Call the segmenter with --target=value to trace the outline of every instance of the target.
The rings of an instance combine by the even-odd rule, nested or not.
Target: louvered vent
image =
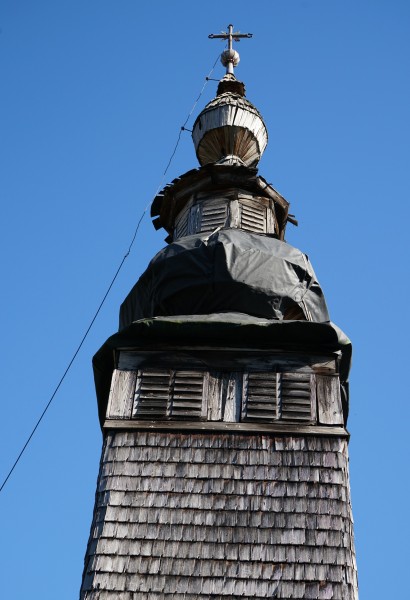
[[[309,373],[284,373],[278,374],[271,372],[252,372],[244,375],[244,382],[242,412],[242,421],[263,422],[269,422],[281,420],[295,422],[312,422],[312,408],[311,377]]]
[[[282,373],[280,379],[280,398],[281,416],[282,420],[304,422],[312,420],[311,395],[311,377],[309,373]]]
[[[244,376],[244,389],[242,419],[243,421],[264,422],[269,422],[277,419],[278,415],[277,374],[272,372],[259,373],[253,372]]]
[[[133,412],[133,418],[155,420],[199,420],[205,418],[207,413],[206,402],[207,393],[204,389],[205,376],[202,371],[146,369],[137,372]],[[242,410],[241,421],[267,423],[277,421],[304,423],[313,421],[313,399],[310,373],[289,372],[285,373],[271,372],[252,372],[243,374]]]
[[[189,209],[185,209],[177,218],[176,223],[174,235],[174,239],[178,239],[185,236],[189,235],[188,229],[188,225]]]
[[[266,233],[266,209],[264,206],[255,204],[253,205],[247,204],[240,202],[241,206],[241,227],[242,229],[259,233]]]
[[[174,371],[147,369],[142,371],[138,370],[134,402],[133,417],[137,419],[149,419],[156,420],[169,419],[178,420],[182,419],[197,420],[202,417],[203,390],[204,376],[203,372],[187,371]]]
[[[200,232],[204,232],[213,231],[219,227],[224,227],[226,223],[227,213],[227,203],[222,199],[217,202],[203,202],[202,206],[200,224]]]
[[[202,372],[184,371],[175,371],[173,375],[172,388],[172,403],[170,409],[170,417],[173,419],[200,419],[202,415],[202,407],[203,391],[204,375]]]
[[[170,371],[148,369],[143,371],[138,370],[134,403],[133,417],[139,419],[161,419],[166,418],[169,411],[170,391]]]

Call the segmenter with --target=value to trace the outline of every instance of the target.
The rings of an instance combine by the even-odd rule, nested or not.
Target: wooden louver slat
[[[205,377],[202,371],[146,369],[137,372],[133,412],[133,417],[137,419],[198,420],[206,416],[204,385]],[[280,420],[291,422],[312,422],[313,418],[311,374],[302,372],[277,373],[273,372],[251,372],[243,374],[242,412],[241,421],[266,423]]]
[[[188,235],[188,214],[185,214],[181,219],[178,224],[176,228],[175,235],[175,239],[178,239],[187,235]]]
[[[311,375],[307,373],[292,373],[252,372],[244,375],[244,384],[242,414],[242,421],[263,422],[270,422],[278,420],[297,422],[312,422]]]
[[[312,417],[311,394],[311,377],[309,373],[282,373],[280,380],[280,402],[281,416],[282,420],[302,422],[311,421]]]
[[[268,372],[262,373],[252,372],[244,375],[244,388],[242,418],[243,421],[263,422],[270,422],[276,419],[278,415],[277,406],[277,374],[273,372]]]
[[[252,231],[259,233],[266,233],[266,208],[263,206],[250,206],[249,204],[241,203],[241,225],[242,229]]]
[[[148,370],[138,371],[136,385],[133,414],[134,418],[141,419],[152,419],[165,418],[167,414],[169,402],[169,393],[170,375],[169,371],[146,369]]]
[[[138,371],[136,385],[134,402],[133,417],[137,419],[185,419],[196,420],[202,417],[203,388],[204,376],[202,372],[145,369]]]
[[[170,417],[174,419],[199,419],[202,415],[203,391],[204,376],[202,372],[186,371],[175,371],[173,375],[172,390],[172,398],[170,410]]]
[[[226,223],[227,211],[227,203],[223,200],[216,202],[206,202],[202,203],[201,219],[200,228],[200,232],[205,232],[212,231],[219,227],[224,227]]]
[[[189,235],[189,208],[185,208],[178,216],[175,222],[174,240]]]

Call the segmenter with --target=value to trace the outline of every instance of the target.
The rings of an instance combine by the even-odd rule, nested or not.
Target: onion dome
[[[256,108],[244,97],[245,91],[244,84],[236,79],[234,75],[227,73],[219,83],[217,96],[207,104],[194,123],[192,135],[197,157],[201,165],[218,162],[223,162],[227,159],[231,161],[234,156],[237,163],[247,166],[255,166],[260,159],[266,147],[268,139],[268,133],[262,117]]]
[[[226,68],[226,74],[219,83],[216,98],[207,104],[194,123],[192,135],[197,157],[201,166],[211,163],[222,163],[237,164],[249,167],[255,166],[261,158],[267,144],[268,136],[266,127],[260,113],[245,97],[245,85],[234,77],[234,69],[240,61],[239,53],[232,48],[233,41],[239,42],[241,39],[253,37],[250,33],[242,34],[233,30],[233,25],[229,24],[227,32],[219,34],[210,34],[208,38],[227,40],[229,46],[221,55],[221,62]]]

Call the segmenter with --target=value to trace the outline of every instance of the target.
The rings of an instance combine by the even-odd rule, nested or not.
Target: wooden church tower
[[[244,86],[232,73],[240,58],[231,43],[241,36],[230,26],[227,34],[228,48],[221,56],[227,70],[218,87],[216,96],[197,117],[193,129],[193,140],[200,165],[172,182],[155,199],[151,208],[155,227],[168,231],[167,244],[152,260],[121,306],[119,332],[109,338],[94,358],[96,389],[104,441],[92,525],[87,549],[81,592],[81,600],[314,599],[357,600],[357,584],[348,470],[348,376],[352,346],[346,336],[330,321],[323,293],[306,254],[284,242],[289,203],[258,173],[256,166],[269,139],[261,114],[246,98]]]

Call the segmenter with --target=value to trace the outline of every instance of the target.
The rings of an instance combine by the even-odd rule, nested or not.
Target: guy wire
[[[142,221],[153,201],[152,199],[144,209],[139,219],[128,247],[108,287],[83,336],[65,370],[32,430],[21,450],[0,486],[0,494],[11,476],[29,444],[50,406],[83,345],[113,286],[126,260],[130,254],[135,241]],[[163,182],[177,150],[182,134],[197,104],[203,93],[220,55],[219,54],[205,80],[200,92],[193,105],[184,123],[181,127],[178,135],[176,143],[166,167],[162,175],[161,179],[154,197],[154,199],[163,186]]]

